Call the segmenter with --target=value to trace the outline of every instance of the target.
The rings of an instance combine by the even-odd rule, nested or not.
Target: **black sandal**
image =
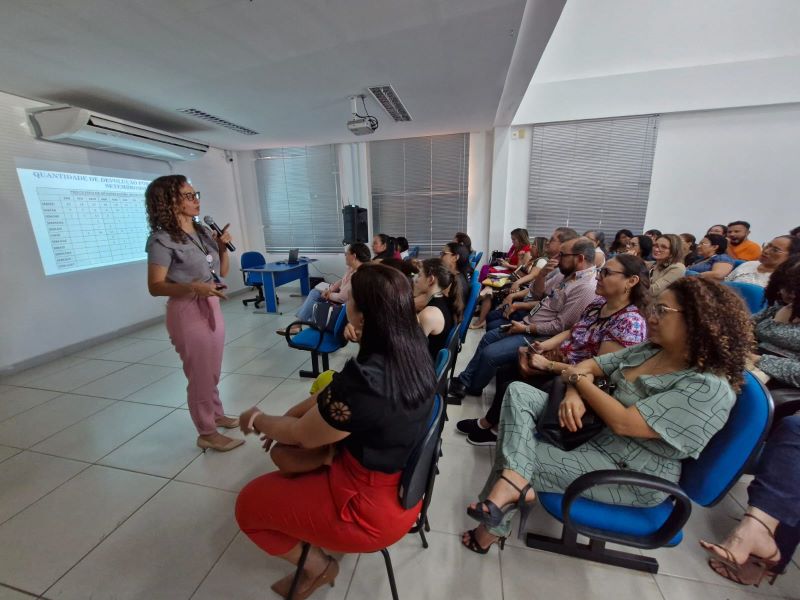
[[[462,538],[462,544],[468,549],[479,554],[487,554],[493,544],[497,543],[501,552],[504,548],[506,537],[499,537],[495,540],[485,547],[481,546],[478,542],[475,533],[475,528],[466,532],[469,536],[469,540],[466,544]]]
[[[525,501],[527,493],[531,488],[531,483],[526,484],[523,488],[519,488],[516,484],[503,475],[499,477],[504,480],[519,492],[519,497],[516,501],[508,503],[502,507],[498,507],[495,503],[488,499],[477,503],[475,508],[467,507],[467,514],[488,528],[493,528],[498,526],[509,512],[514,509],[519,509],[520,513],[520,521],[518,537],[521,537],[525,530],[525,525],[529,514],[534,503]]]

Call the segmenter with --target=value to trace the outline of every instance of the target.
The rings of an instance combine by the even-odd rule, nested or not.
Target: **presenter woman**
[[[218,432],[217,427],[238,428],[238,419],[224,415],[217,387],[220,377],[225,331],[219,299],[224,297],[222,279],[230,269],[226,245],[231,239],[226,226],[220,236],[193,220],[200,215],[199,195],[183,175],[170,175],[160,177],[151,182],[145,192],[146,207],[150,232],[146,247],[148,255],[148,289],[152,296],[168,296],[166,325],[171,341],[182,359],[184,372],[188,380],[187,394],[189,411],[198,433],[197,446],[205,450],[210,448],[222,452],[232,450],[245,442],[241,439],[230,438]]]

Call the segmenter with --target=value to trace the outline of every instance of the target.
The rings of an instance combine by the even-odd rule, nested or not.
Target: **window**
[[[656,116],[537,125],[533,126],[528,198],[528,229],[531,236],[549,236],[557,226],[569,226],[581,233],[590,229],[602,230],[610,240],[617,230],[624,228],[639,232],[643,229],[648,200],[658,121]]]
[[[442,245],[450,241],[456,232],[466,230],[469,138],[468,133],[450,135],[371,142],[369,146],[372,194],[373,231],[396,237],[403,236],[407,238],[411,247],[419,245],[421,254],[438,253]]]
[[[259,151],[256,166],[264,229],[265,246],[268,252],[284,252],[297,247],[303,252],[342,252],[343,229],[340,203],[338,197],[338,164],[334,145],[282,148]]]

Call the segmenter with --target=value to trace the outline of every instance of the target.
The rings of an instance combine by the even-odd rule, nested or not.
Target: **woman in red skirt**
[[[419,506],[405,510],[399,503],[398,489],[399,479],[414,446],[424,435],[433,400],[435,376],[423,332],[417,323],[410,283],[402,272],[382,264],[363,265],[352,277],[352,296],[346,307],[349,324],[357,332],[360,348],[357,358],[350,360],[325,389],[294,407],[284,416],[269,416],[252,407],[239,417],[243,433],[260,432],[266,440],[265,448],[274,440],[283,449],[292,445],[318,457],[319,468],[297,476],[274,471],[250,482],[239,494],[235,514],[241,530],[263,550],[297,565],[303,541],[312,544],[295,596],[303,600],[321,585],[332,584],[339,570],[337,561],[321,550],[349,553],[374,552],[394,543],[409,531],[419,513]],[[286,598],[292,581],[293,573],[272,585],[272,589]],[[327,447],[337,445],[332,461]]]

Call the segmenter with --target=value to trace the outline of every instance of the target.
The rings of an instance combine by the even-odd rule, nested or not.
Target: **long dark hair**
[[[777,267],[774,272],[770,275],[769,282],[765,290],[765,296],[767,303],[771,306],[782,302],[780,291],[783,290],[794,293],[790,321],[800,316],[800,256],[792,256]]]
[[[610,252],[612,253],[625,251],[625,248],[621,246],[621,240],[622,235],[626,235],[629,238],[633,238],[634,236],[631,230],[627,229],[620,229],[615,235],[615,237],[609,249]]]
[[[728,241],[726,237],[718,234],[708,234],[704,237],[709,240],[710,244],[717,247],[716,255],[721,255],[725,253],[727,249],[728,245]]]
[[[456,267],[456,268],[468,281],[472,273],[473,269],[469,260],[469,254],[463,245],[454,242],[450,242],[444,245],[449,251],[458,257]]]
[[[382,233],[375,234],[387,248],[384,251],[374,256],[372,260],[393,257],[395,252],[395,240],[394,238]]]
[[[472,244],[471,239],[469,235],[463,232],[457,232],[454,237],[454,241],[459,244],[465,247],[468,253],[472,253]]]
[[[183,242],[187,241],[186,235],[180,227],[175,210],[180,201],[179,193],[182,186],[189,182],[184,175],[174,174],[159,177],[151,182],[145,190],[145,204],[148,222],[151,233],[161,230],[166,231],[174,242]]]
[[[371,253],[367,245],[363,243],[358,242],[352,244],[348,247],[348,251],[362,264],[369,262],[371,258]]]
[[[639,257],[627,254],[618,254],[608,260],[617,260],[622,267],[625,277],[638,276],[640,281],[630,289],[630,303],[638,308],[640,312],[644,315],[650,300],[650,278],[646,263]]]
[[[653,240],[648,236],[643,234],[643,235],[634,236],[638,241],[640,247],[641,253],[642,258],[646,260],[651,256],[653,244]]]
[[[433,276],[436,280],[437,284],[447,299],[450,311],[455,321],[460,322],[463,316],[464,308],[462,291],[457,277],[449,271],[440,258],[428,258],[422,262],[422,272],[428,276]]]
[[[427,339],[418,323],[414,306],[412,289],[408,278],[396,269],[380,264],[370,263],[359,268],[352,277],[352,301],[365,318],[360,343],[359,359],[376,353],[383,357],[385,368],[385,392],[392,405],[412,411],[428,401],[433,395],[436,381],[432,361],[419,358],[428,355]]]

